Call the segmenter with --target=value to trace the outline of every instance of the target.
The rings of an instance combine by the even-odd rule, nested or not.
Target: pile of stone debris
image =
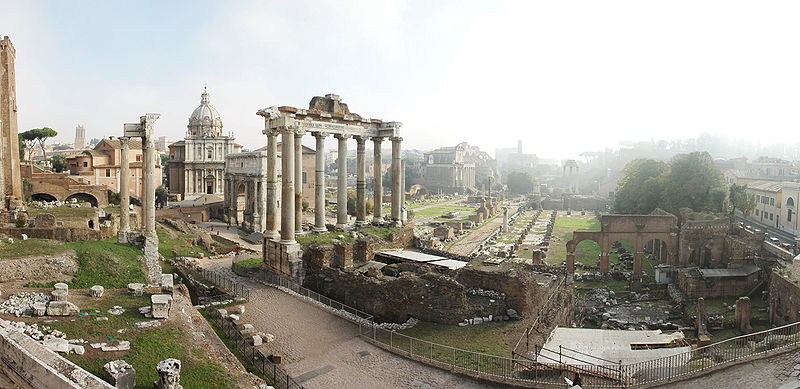
[[[74,353],[80,355],[84,354],[85,350],[83,344],[88,343],[85,339],[67,339],[66,334],[58,330],[54,330],[48,326],[39,326],[37,323],[29,324],[22,322],[9,321],[0,319],[0,328],[4,328],[8,330],[22,332],[52,351],[64,353]]]
[[[0,313],[12,314],[17,317],[24,316],[33,316],[33,306],[37,303],[42,303],[46,304],[50,301],[50,297],[44,293],[32,292],[20,292],[12,295],[0,305]]]

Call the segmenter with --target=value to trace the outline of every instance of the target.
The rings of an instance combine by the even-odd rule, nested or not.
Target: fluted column
[[[337,227],[344,228],[347,224],[348,219],[347,214],[347,186],[346,182],[347,172],[347,144],[346,142],[350,135],[342,134],[338,134],[334,136],[338,141],[338,157],[337,168],[338,172],[337,189]]]
[[[324,147],[325,137],[329,134],[322,132],[315,132],[313,134],[316,139],[315,164],[315,224],[314,231],[319,232],[323,232],[327,230],[326,226],[325,209],[325,158]]]
[[[384,138],[378,137],[372,137],[374,150],[373,151],[373,198],[374,205],[373,218],[373,224],[381,223],[383,221],[382,216],[382,209],[383,187],[382,183],[381,144]]]
[[[305,132],[306,131],[298,130],[295,133],[295,148],[294,155],[295,159],[294,168],[295,196],[295,229],[296,233],[302,233],[302,219],[303,215],[302,208],[302,194],[303,190],[302,173],[302,161],[303,157],[302,148],[302,138]]]
[[[279,237],[278,232],[277,218],[278,210],[277,178],[277,141],[278,131],[270,129],[265,131],[267,136],[267,173],[266,208],[266,225],[264,233],[265,237],[272,239],[276,239]]]
[[[157,184],[155,170],[156,165],[155,160],[156,156],[153,138],[153,134],[143,139],[143,154],[144,186],[145,186],[143,195],[144,199],[143,205],[146,210],[146,214],[144,222],[145,238],[150,239],[156,237],[155,226],[155,191]]]
[[[395,225],[402,225],[401,216],[402,197],[401,178],[401,147],[402,137],[392,137],[392,162],[391,166],[392,174],[392,193],[391,216],[392,220]]]
[[[118,237],[119,243],[128,243],[127,235],[130,230],[130,192],[129,188],[130,182],[129,145],[129,137],[120,137],[121,148],[120,169],[119,189],[120,199],[120,225]]]
[[[366,225],[366,191],[365,176],[366,172],[365,155],[365,138],[360,136],[356,136],[355,139],[357,142],[357,152],[356,169],[357,173],[356,190],[356,225],[361,226]]]
[[[281,129],[282,151],[281,159],[282,165],[281,173],[282,177],[281,182],[282,195],[281,200],[281,228],[280,235],[282,244],[295,244],[295,209],[294,184],[294,145],[295,129],[291,127],[284,127]]]

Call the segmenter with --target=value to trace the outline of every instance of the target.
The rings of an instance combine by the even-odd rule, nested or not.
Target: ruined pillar
[[[302,142],[302,138],[305,132],[306,131],[298,129],[295,133],[295,151],[294,155],[295,159],[294,169],[295,181],[295,228],[296,234],[302,233],[302,215],[303,217],[302,200],[303,185],[302,178],[302,161],[303,157]]]
[[[314,231],[319,232],[323,232],[327,231],[326,225],[325,208],[325,158],[324,147],[325,139],[328,134],[324,132],[314,132],[313,135],[316,139],[315,164],[315,222]]]
[[[257,203],[257,210],[260,215],[258,222],[258,225],[253,229],[256,231],[262,232],[266,230],[266,182],[263,177],[260,177],[257,182],[257,194],[258,198]]]
[[[392,162],[391,166],[392,176],[392,193],[391,216],[392,221],[395,226],[402,226],[401,215],[402,200],[401,165],[401,147],[402,137],[392,137]]]
[[[741,297],[736,301],[735,312],[735,318],[737,325],[737,327],[742,334],[752,333],[753,329],[750,322],[752,313],[751,308],[751,302],[749,297]]]
[[[532,252],[532,263],[535,265],[539,265],[543,264],[543,251],[538,249],[534,249]]]
[[[282,173],[281,186],[282,191],[281,204],[281,228],[280,235],[282,244],[295,244],[295,209],[294,182],[294,148],[295,128],[286,126],[281,128],[282,152],[281,158],[282,166],[281,175]]]
[[[602,273],[608,273],[609,271],[610,266],[609,261],[609,256],[607,252],[602,252],[599,256],[599,271]]]
[[[277,137],[279,132],[273,129],[269,129],[264,131],[267,136],[267,184],[266,193],[266,225],[264,233],[265,238],[270,239],[279,239],[278,231],[277,216],[278,212],[277,175]]]
[[[2,208],[13,209],[22,204],[22,183],[20,171],[18,132],[15,79],[15,50],[9,38],[5,36],[0,39],[0,156],[2,156],[2,163],[0,169],[0,182],[5,196]]]
[[[643,253],[641,252],[635,252],[633,256],[633,273],[634,275],[638,275],[642,273],[642,269]]]
[[[696,313],[696,322],[697,338],[702,342],[706,342],[710,341],[710,335],[707,329],[707,324],[708,316],[703,297],[699,297],[697,302]]]
[[[574,252],[568,252],[566,258],[566,269],[567,273],[572,274],[574,274],[575,270],[575,259]]]
[[[356,225],[361,226],[366,225],[366,191],[365,176],[366,172],[365,151],[365,138],[360,136],[356,136],[355,139],[357,143],[357,153],[356,170],[357,174],[356,189]]]
[[[159,379],[153,383],[153,387],[156,389],[183,389],[182,385],[180,385],[181,361],[173,358],[170,358],[163,360],[157,364],[156,369],[159,375]]]
[[[141,117],[142,126],[144,127],[143,148],[143,176],[144,194],[143,210],[146,210],[144,221],[144,235],[145,239],[144,254],[145,266],[147,270],[148,282],[155,285],[159,284],[161,280],[161,269],[159,264],[158,241],[155,225],[155,190],[161,177],[157,177],[156,172],[156,159],[157,155],[154,143],[155,136],[154,131],[154,122],[159,118],[160,114],[147,114]]]
[[[129,137],[120,137],[121,150],[120,167],[119,191],[120,199],[120,226],[118,236],[119,243],[128,243],[128,234],[130,230],[130,195],[129,191],[130,175],[129,152]]]
[[[347,154],[347,144],[346,142],[349,136],[344,134],[338,134],[334,136],[338,141],[338,151],[337,168],[338,172],[337,189],[337,227],[344,228],[347,224],[348,219],[347,212],[347,187],[346,183],[347,171],[347,164],[346,160]]]
[[[378,137],[373,137],[373,168],[373,200],[374,204],[373,219],[373,224],[378,224],[383,221],[382,214],[382,209],[383,190],[382,179],[381,144],[384,138]]]

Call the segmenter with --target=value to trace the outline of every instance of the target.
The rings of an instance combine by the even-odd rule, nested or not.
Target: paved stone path
[[[694,389],[698,388],[709,389],[800,389],[800,381],[798,377],[800,369],[794,369],[795,365],[800,364],[800,352],[789,352],[789,353],[734,366],[700,377],[658,387],[665,389]]]
[[[296,377],[306,388],[440,388],[492,388],[493,386],[478,382],[406,359],[371,345],[358,337],[358,326],[285,292],[235,276],[229,269],[230,259],[201,261],[203,266],[229,277],[236,277],[252,287],[251,298],[242,317],[243,321],[254,325],[256,331],[261,331],[275,335],[275,341],[260,346],[265,354],[280,354],[283,358],[283,366],[292,377]]]
[[[254,251],[260,252],[262,248],[261,245],[249,243],[242,239],[239,234],[245,232],[240,230],[237,226],[232,225],[229,227],[227,223],[216,221],[209,221],[211,222],[198,223],[197,226],[209,231],[213,235],[218,235],[233,241],[243,247],[245,247]]]
[[[453,244],[447,251],[456,254],[464,256],[468,256],[477,249],[484,240],[498,229],[503,222],[503,216],[497,216],[492,220],[482,225],[477,229],[464,236]],[[513,206],[509,208],[509,214],[512,215],[517,212],[518,206]]]

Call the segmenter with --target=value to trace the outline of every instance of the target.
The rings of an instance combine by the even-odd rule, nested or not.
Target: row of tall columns
[[[119,186],[120,200],[120,227],[118,237],[119,243],[128,243],[128,236],[130,229],[130,219],[129,215],[130,201],[129,187],[130,183],[129,148],[129,137],[120,137],[121,149]]]
[[[267,130],[267,176],[265,193],[266,211],[265,236],[273,239],[279,236],[282,243],[290,244],[295,242],[295,237],[302,229],[302,138],[304,131],[288,127],[282,127],[277,130]],[[326,231],[325,204],[325,150],[324,143],[328,133],[322,132],[312,132],[316,140],[314,206],[315,210],[314,231],[321,232]],[[347,208],[347,140],[352,136],[347,134],[334,134],[338,142],[337,213],[337,227],[345,227],[348,221]],[[356,174],[356,225],[367,225],[366,198],[366,137],[354,136],[357,143]],[[401,154],[402,138],[392,137],[392,221],[396,224],[402,224],[403,180]],[[374,177],[373,184],[375,204],[373,222],[382,222],[381,208],[383,192],[381,165],[381,149],[382,137],[373,137],[374,149]],[[278,231],[276,217],[278,200],[277,187],[277,135],[281,135],[281,210],[280,235]]]

